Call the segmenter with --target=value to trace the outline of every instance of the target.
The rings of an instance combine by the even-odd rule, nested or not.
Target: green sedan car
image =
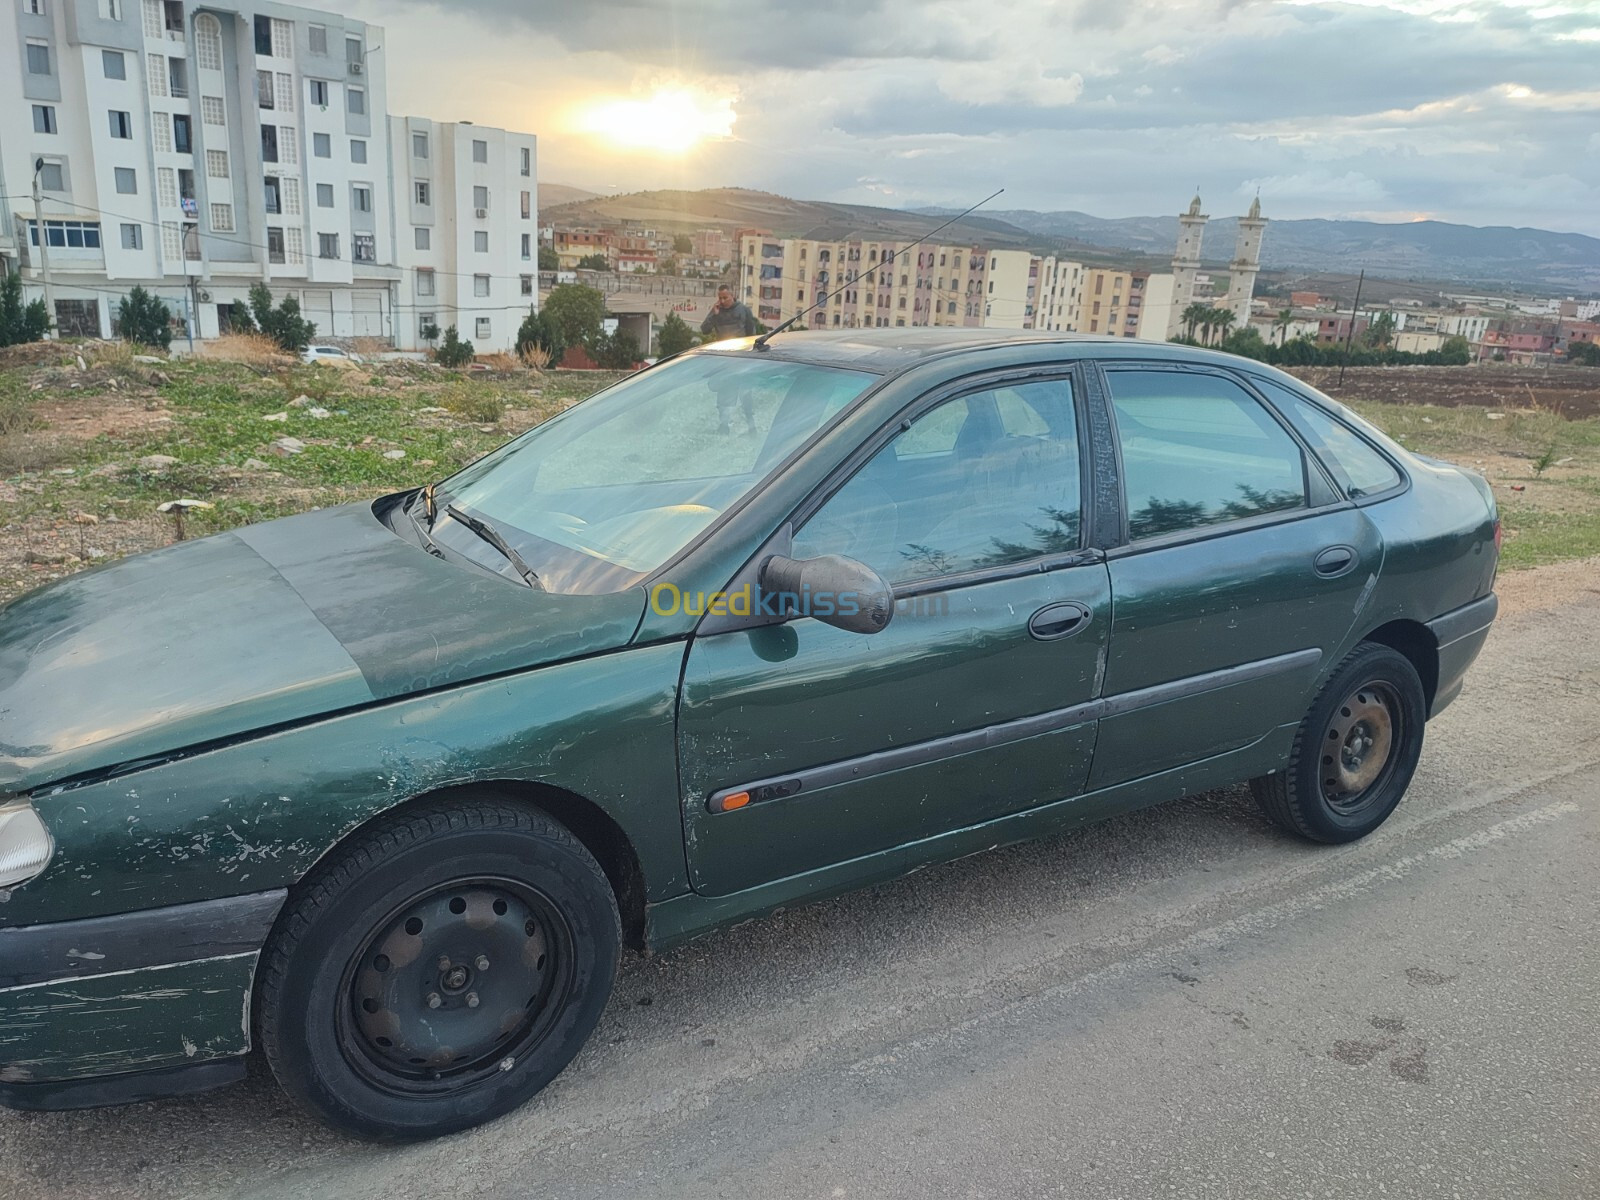
[[[0,609],[0,1102],[23,1109],[75,1108],[193,1092],[239,1079],[255,1046],[290,1096],[333,1125],[373,1139],[420,1138],[472,1126],[524,1103],[576,1056],[606,1006],[622,947],[660,949],[728,923],[952,858],[1245,780],[1282,828],[1330,844],[1368,835],[1396,808],[1419,762],[1426,721],[1454,699],[1494,620],[1499,527],[1491,490],[1476,474],[1407,452],[1338,404],[1269,366],[1181,346],[969,330],[800,333],[707,346],[631,376],[433,486],[175,545],[53,583]]]

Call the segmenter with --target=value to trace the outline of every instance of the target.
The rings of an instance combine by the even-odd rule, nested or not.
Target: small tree
[[[442,342],[434,352],[434,357],[440,365],[451,368],[462,368],[473,362],[475,358],[475,350],[472,342],[461,340],[456,325],[451,325],[444,332]]]
[[[689,255],[693,253],[693,241],[689,235],[680,233],[673,236],[673,253],[680,255]]]
[[[166,303],[148,292],[141,286],[135,285],[118,305],[117,330],[123,340],[167,350],[172,339],[171,324],[172,315]]]
[[[560,326],[544,312],[530,309],[518,330],[515,347],[519,356],[526,357],[530,347],[538,347],[547,357],[550,363],[559,363],[565,351],[565,344]]]
[[[241,334],[256,334],[258,329],[247,304],[235,303],[231,305],[228,324],[226,332]]]
[[[698,344],[698,337],[676,312],[670,312],[663,323],[657,337],[657,349],[660,357],[669,357],[680,353]]]
[[[0,347],[42,340],[50,327],[49,315],[42,299],[37,299],[25,305],[23,301],[22,281],[19,273],[7,272],[0,268]]]
[[[577,270],[604,271],[609,270],[609,265],[605,256],[599,253],[592,253],[579,259],[576,265]]]
[[[316,327],[314,323],[304,320],[301,316],[298,299],[288,296],[274,309],[272,293],[263,282],[252,286],[249,293],[249,302],[255,321],[261,332],[275,341],[286,351],[296,353],[302,352],[315,335]]]
[[[1585,365],[1595,367],[1600,367],[1600,344],[1590,342],[1570,341],[1568,347],[1567,354],[1569,362],[1578,365]],[[1450,344],[1448,340],[1444,346],[1448,350]]]
[[[538,270],[543,271],[557,271],[560,267],[560,261],[558,253],[552,248],[541,246],[538,253]]]
[[[559,331],[564,348],[582,344],[593,353],[593,343],[601,334],[605,308],[604,296],[598,290],[579,284],[563,284],[555,287],[542,303],[541,310]]]
[[[637,339],[629,332],[620,329],[614,334],[608,335],[603,333],[590,348],[590,352],[599,367],[614,370],[629,370],[640,361],[642,354]]]
[[[419,332],[421,339],[430,344],[435,342],[441,337],[441,330],[435,321],[430,319],[421,325]]]

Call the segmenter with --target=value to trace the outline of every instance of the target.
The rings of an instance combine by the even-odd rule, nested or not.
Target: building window
[[[167,97],[167,70],[166,61],[163,55],[151,53],[147,55],[147,72],[150,94],[155,97]]]
[[[474,231],[474,250],[478,253],[487,253],[489,249],[489,239],[488,232],[483,230]]]
[[[357,185],[352,188],[352,204],[355,211],[369,214],[372,210],[372,192],[370,187],[365,185]]]
[[[105,18],[112,21],[121,21],[121,6],[119,0],[104,0],[103,9]]]
[[[525,177],[531,176],[532,172],[532,159],[531,148],[523,147],[520,152],[520,174]]]
[[[488,159],[488,146],[487,141],[483,140],[474,139],[472,143],[472,160],[476,163],[487,163]]]
[[[278,134],[277,127],[265,124],[261,129],[261,156],[263,161],[274,163],[278,162]]]
[[[275,74],[275,86],[277,109],[291,113],[294,109],[294,85],[293,76],[287,73],[280,72]]]
[[[327,26],[319,24],[309,24],[308,29],[308,34],[310,53],[324,55],[328,54],[328,45]]]
[[[142,229],[137,223],[124,223],[120,225],[122,249],[139,250],[143,248]]]
[[[269,175],[264,177],[264,201],[265,211],[270,214],[280,214],[283,210],[280,178]]]
[[[347,88],[346,91],[348,112],[353,115],[362,115],[366,113],[365,94],[364,89],[354,88]]]
[[[212,230],[220,232],[231,232],[235,229],[232,204],[219,203],[213,203],[210,208]]]
[[[201,102],[203,123],[221,126],[225,124],[225,110],[224,103],[221,97],[211,96],[203,96]]]
[[[420,206],[429,206],[431,203],[429,183],[420,181],[415,184],[415,203]]]
[[[525,274],[520,276],[521,295],[525,296],[533,296],[533,276]]]
[[[173,152],[171,115],[165,112],[153,111],[151,128],[154,147],[157,152],[168,153]]]
[[[182,235],[178,224],[173,222],[162,222],[162,243],[163,255],[168,261],[175,262],[183,257]]]
[[[269,263],[282,264],[286,262],[284,232],[282,228],[270,227],[267,230],[267,244]]]
[[[473,279],[474,283],[474,297],[488,297],[490,294],[490,277],[487,275],[474,275]]]
[[[119,194],[137,194],[136,174],[133,168],[114,167],[115,190]]]
[[[428,340],[428,335],[423,331],[428,331],[430,326],[434,327],[434,331],[436,334],[437,314],[433,312],[419,313],[419,321],[418,325],[419,337]]]
[[[346,37],[346,58],[347,64],[354,64],[359,66],[363,61],[363,46],[360,38]]]
[[[48,43],[29,41],[26,45],[26,55],[27,69],[30,74],[43,75],[51,75],[50,52]]]
[[[319,249],[319,257],[323,259],[339,259],[339,234],[320,233],[318,237]]]
[[[57,133],[56,113],[53,106],[45,105],[32,105],[33,127],[35,133],[50,134]]]
[[[177,208],[179,203],[177,179],[176,173],[172,168],[162,167],[157,169],[158,183],[158,197],[160,206],[168,208]]]
[[[376,245],[374,235],[357,233],[353,235],[353,261],[372,263],[376,262]]]
[[[271,22],[271,55],[280,58],[293,58],[293,23],[285,19],[273,18]]]
[[[298,178],[286,177],[281,180],[280,185],[282,196],[284,215],[300,216],[302,212],[300,182]]]
[[[329,134],[323,133],[313,133],[313,153],[316,158],[331,158],[331,138]]]
[[[431,231],[425,227],[414,227],[414,249],[425,251],[431,249]]]
[[[65,177],[64,165],[60,162],[44,161],[40,167],[38,174],[42,190],[53,192],[62,192],[66,190],[64,181]]]
[[[325,110],[329,105],[329,84],[323,80],[310,80],[310,91],[311,103]]]
[[[45,237],[49,248],[92,249],[101,249],[100,225],[96,222],[46,220],[45,225]],[[38,246],[38,227],[36,222],[28,221],[28,237],[31,245]]]
[[[272,71],[258,70],[256,74],[256,91],[259,108],[271,110],[275,107],[275,91]]]
[[[473,187],[473,205],[474,209],[485,210],[489,207],[489,192],[487,187],[479,185]]]
[[[187,63],[183,58],[172,57],[167,60],[168,68],[168,84],[171,96],[184,99],[188,96],[187,73]]]
[[[46,14],[45,0],[24,0],[24,11],[29,14],[42,16]]]
[[[521,258],[528,261],[532,258],[531,235],[524,232],[521,236]]]
[[[143,14],[143,30],[145,38],[158,39],[164,37],[164,23],[161,0],[143,0],[142,10]]]
[[[196,20],[195,25],[197,66],[201,69],[221,71],[223,65],[220,23],[216,17],[209,13],[202,13]]]
[[[297,132],[294,126],[279,126],[279,145],[280,161],[287,164],[298,164],[298,153]]]
[[[126,66],[125,57],[121,52],[109,50],[102,50],[102,64],[104,76],[108,79],[121,80],[126,80]]]
[[[430,297],[435,295],[435,272],[430,269],[419,269],[416,273],[416,292],[419,297]]]
[[[334,190],[332,184],[320,183],[316,185],[316,202],[318,207],[327,208],[334,208]]]
[[[192,153],[192,125],[191,116],[184,114],[173,114],[173,141],[176,152],[186,154]]]
[[[429,146],[427,133],[413,132],[412,137],[413,156],[420,159],[427,159],[429,155]]]
[[[522,220],[531,219],[532,213],[532,197],[531,192],[527,190],[523,190],[520,194],[520,210]]]
[[[352,163],[363,164],[368,163],[368,153],[366,141],[361,139],[351,139],[350,144],[350,158]]]
[[[475,338],[480,341],[491,339],[491,319],[487,317],[477,317],[475,325]]]
[[[207,175],[212,178],[225,179],[229,177],[229,168],[227,152],[222,150],[207,150],[205,155],[207,167]]]

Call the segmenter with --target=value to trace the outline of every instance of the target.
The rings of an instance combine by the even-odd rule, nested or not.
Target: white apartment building
[[[462,122],[452,123],[397,116],[389,120],[390,155],[394,168],[395,261],[401,272],[397,303],[396,345],[405,350],[423,347],[422,332],[430,323],[442,331],[452,325],[479,350],[511,348],[523,318],[537,303],[536,137]]]
[[[193,312],[195,337],[215,336],[254,283],[265,282],[279,300],[293,294],[322,337],[375,336],[416,345],[415,302],[396,245],[414,246],[415,212],[394,195],[403,186],[410,195],[414,163],[394,160],[381,29],[340,15],[274,3],[190,3],[185,0],[18,0],[12,19],[0,19],[0,56],[20,69],[0,76],[0,254],[9,270],[21,265],[28,298],[41,295],[42,271],[31,194],[36,169],[60,333],[109,336],[117,303],[135,283],[147,287],[179,312]],[[477,175],[452,171],[431,199],[435,223],[464,227],[471,247],[474,209],[491,212],[489,262],[469,266],[516,283],[518,190],[532,191],[532,136],[526,136],[530,173],[516,188],[518,160],[489,185],[489,204],[461,212],[476,197]],[[492,320],[492,348],[510,344],[516,329]],[[454,295],[437,309],[440,327],[454,321]],[[494,131],[489,140],[503,147],[512,136]]]

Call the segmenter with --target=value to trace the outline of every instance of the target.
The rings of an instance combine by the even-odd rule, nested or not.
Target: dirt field
[[[1301,368],[1292,372],[1325,393],[1341,400],[1388,404],[1428,404],[1446,407],[1470,406],[1494,409],[1527,409],[1547,411],[1575,420],[1600,416],[1600,369],[1583,367],[1539,368],[1487,365],[1462,367],[1353,367],[1347,371],[1343,387],[1338,384],[1338,368]]]

